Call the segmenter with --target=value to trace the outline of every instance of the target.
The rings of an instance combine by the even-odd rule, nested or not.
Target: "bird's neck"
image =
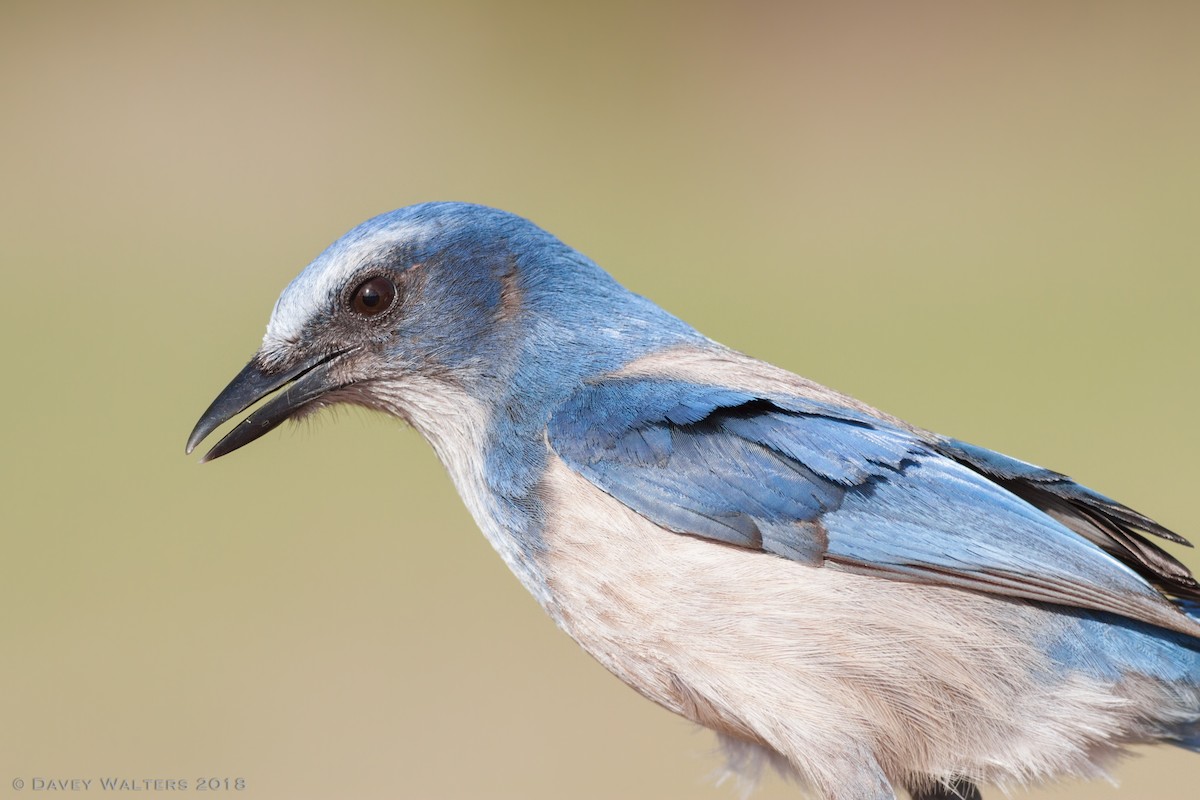
[[[395,387],[388,409],[410,421],[432,445],[481,530],[518,578],[543,606],[550,607],[551,597],[539,565],[546,547],[542,533],[545,517],[539,487],[549,460],[544,428],[557,407],[585,382],[658,350],[687,342],[708,342],[699,333],[655,306],[617,286],[616,298],[599,296],[600,302],[525,314],[506,338],[492,343],[493,362],[480,365],[465,383],[461,372],[454,383],[435,377],[413,376]]]

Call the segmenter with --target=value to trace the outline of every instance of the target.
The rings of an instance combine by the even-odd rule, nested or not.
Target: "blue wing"
[[[722,387],[667,380],[632,378],[603,381],[583,387],[557,410],[548,423],[549,443],[565,463],[609,494],[665,529],[762,551],[815,566],[832,563],[841,568],[1110,612],[1195,634],[1198,629],[1148,581],[1162,578],[1115,544],[1111,513],[1126,527],[1153,522],[1052,472],[952,440],[933,440],[854,410],[793,396],[766,396]],[[1071,530],[1069,513],[1051,516],[1011,489],[1030,485],[1066,509],[1093,509],[1093,535]]]
[[[970,467],[1058,520],[1068,527],[1145,574],[1163,589],[1185,598],[1200,599],[1200,587],[1185,565],[1137,532],[1144,531],[1179,544],[1190,546],[1187,541],[1155,521],[1093,490],[1078,484],[1062,474],[953,439],[941,439],[933,445],[940,452]]]

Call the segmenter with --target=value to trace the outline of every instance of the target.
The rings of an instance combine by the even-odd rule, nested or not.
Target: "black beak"
[[[340,385],[330,380],[329,371],[332,362],[348,351],[340,351],[332,354],[316,356],[296,366],[276,372],[265,371],[259,364],[257,357],[251,360],[218,396],[200,418],[188,440],[186,450],[189,454],[220,425],[271,393],[286,386],[282,392],[227,433],[200,461],[207,462],[233,451],[263,436],[300,410],[305,405]]]

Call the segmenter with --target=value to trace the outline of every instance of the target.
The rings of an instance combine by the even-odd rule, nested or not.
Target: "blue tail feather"
[[[1161,706],[1145,710],[1150,719],[1159,718],[1161,740],[1200,753],[1200,638],[1134,621],[1109,613],[1056,609],[1056,620],[1067,623],[1061,626],[1052,625],[1052,638],[1045,643],[1046,651],[1058,668],[1069,673],[1085,675],[1118,685],[1130,678],[1147,678],[1163,686]],[[1193,601],[1176,601],[1190,617],[1200,621],[1200,603]]]

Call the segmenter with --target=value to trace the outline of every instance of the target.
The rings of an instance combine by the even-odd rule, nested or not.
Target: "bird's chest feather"
[[[539,458],[514,459],[496,444],[497,436],[491,407],[453,385],[417,376],[408,376],[401,382],[375,389],[363,404],[404,418],[429,441],[479,528],[506,564],[543,607],[549,608],[551,602],[546,583],[534,554],[540,549],[537,503],[529,496],[534,489]],[[535,440],[526,440],[526,446],[535,445]]]
[[[551,455],[541,485],[546,514],[538,565],[549,592],[549,610],[560,626],[615,675],[657,703],[722,734],[760,745],[814,771],[808,778],[820,783],[821,760],[857,742],[873,741],[873,757],[892,777],[912,770],[940,776],[972,766],[1000,781],[1032,765],[1047,772],[1083,768],[1107,736],[1129,725],[1131,710],[1114,685],[1055,668],[1037,641],[1061,621],[1039,607],[942,587],[916,585],[812,566],[664,530],[610,498]],[[1083,719],[1095,735],[1047,745],[1044,732],[1076,730]]]

